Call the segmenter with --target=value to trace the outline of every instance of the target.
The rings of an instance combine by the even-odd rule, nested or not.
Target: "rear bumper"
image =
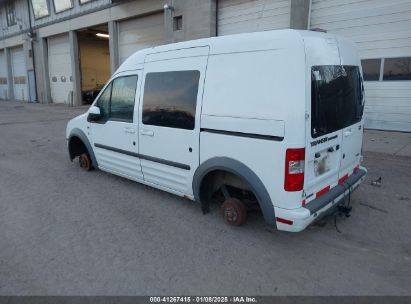
[[[290,209],[275,208],[276,217],[283,218],[292,221],[292,225],[285,224],[277,221],[277,229],[286,231],[297,232],[304,230],[309,225],[320,218],[328,214],[333,210],[337,208],[337,206],[344,203],[346,197],[356,189],[366,177],[367,171],[364,167],[360,167],[360,170],[353,174],[341,184],[336,186],[326,193],[318,198],[314,199],[305,206],[297,209]]]

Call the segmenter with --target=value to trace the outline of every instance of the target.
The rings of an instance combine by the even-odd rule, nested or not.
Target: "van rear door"
[[[346,121],[344,125],[342,141],[343,141],[340,171],[339,178],[342,181],[352,174],[355,167],[360,164],[363,133],[363,127],[362,120],[364,104],[364,91],[360,61],[355,46],[352,42],[348,41],[344,38],[338,37],[339,53],[340,53],[341,63],[345,68],[347,78],[345,91],[346,91],[345,101],[342,110],[344,116]]]
[[[310,133],[308,137],[307,150],[308,160],[306,166],[307,187],[305,188],[307,195],[314,194],[314,197],[318,197],[337,184],[342,182],[353,173],[353,169],[359,164],[361,155],[362,127],[361,123],[363,108],[363,96],[361,74],[358,66],[340,65],[326,65],[324,66],[313,66],[311,73],[311,118],[308,128]]]
[[[338,90],[339,84],[334,81],[338,70],[331,68],[340,66],[340,59],[337,41],[333,35],[306,32],[304,36],[304,40],[306,51],[306,123],[306,141],[304,190],[307,202],[326,192],[329,186],[338,183],[340,166],[342,139],[342,130],[335,123],[338,118],[338,114],[335,109],[335,95]]]
[[[338,108],[338,95],[341,92],[340,65],[317,65],[311,67],[311,96],[310,105],[311,111],[308,113],[306,123],[306,139],[307,137],[306,150],[305,185],[304,188],[308,201],[320,196],[338,183],[343,142],[342,137],[343,133],[339,122],[341,118]]]

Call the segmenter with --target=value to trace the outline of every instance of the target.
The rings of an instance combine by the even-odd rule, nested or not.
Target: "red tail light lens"
[[[300,148],[296,149],[287,149],[286,153],[285,170],[285,176],[284,189],[287,191],[299,191],[303,190],[304,182],[305,153],[305,148]]]

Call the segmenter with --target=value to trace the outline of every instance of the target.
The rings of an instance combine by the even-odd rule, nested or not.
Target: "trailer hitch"
[[[338,213],[339,213],[346,216],[347,218],[351,216],[352,206],[346,205],[339,205],[338,208]]]

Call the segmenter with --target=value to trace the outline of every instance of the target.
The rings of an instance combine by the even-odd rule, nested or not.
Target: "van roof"
[[[136,52],[127,59],[120,67],[116,73],[136,69],[138,65],[143,64],[147,54],[166,52],[174,50],[206,46],[210,46],[210,55],[215,54],[234,53],[255,51],[273,49],[279,49],[303,47],[302,41],[304,37],[309,36],[336,37],[334,35],[318,32],[299,30],[286,29],[282,30],[276,30],[260,32],[246,33],[200,39],[181,42],[158,46],[141,50]]]

